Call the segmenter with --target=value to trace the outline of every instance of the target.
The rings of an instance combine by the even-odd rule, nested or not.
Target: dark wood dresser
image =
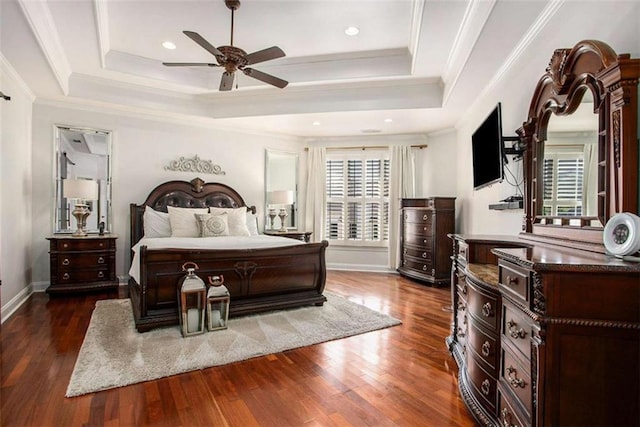
[[[118,282],[115,266],[116,244],[117,235],[89,235],[85,237],[75,237],[60,234],[48,237],[50,244],[50,285],[45,292],[51,294],[84,291],[118,287]]]
[[[310,238],[312,234],[312,232],[299,231],[295,230],[280,231],[274,230],[268,230],[264,231],[265,235],[277,236],[289,238],[302,241],[308,243],[310,242]]]
[[[481,425],[538,426],[559,425],[638,425],[640,413],[640,264],[625,262],[607,255],[539,244],[524,238],[501,236],[470,236],[452,235],[456,255],[453,260],[452,306],[456,308],[452,317],[452,331],[446,342],[459,366],[459,385],[462,398]]]
[[[417,199],[402,199],[401,206],[402,211],[401,222],[400,250],[401,256],[398,271],[401,275],[427,282],[437,286],[448,284],[450,280],[452,247],[447,235],[454,232],[455,224],[455,197],[430,197]]]

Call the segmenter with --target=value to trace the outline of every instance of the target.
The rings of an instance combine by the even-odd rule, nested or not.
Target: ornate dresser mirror
[[[55,184],[54,199],[54,220],[53,229],[54,233],[73,233],[78,227],[76,219],[72,214],[76,204],[84,202],[69,197],[69,192],[65,190],[65,182],[70,183],[66,180],[93,181],[97,187],[96,199],[85,201],[90,212],[86,219],[86,232],[95,233],[99,232],[101,222],[105,223],[103,232],[109,233],[112,229],[111,218],[111,153],[112,147],[111,132],[102,130],[85,128],[79,128],[57,125],[54,128],[54,180]]]
[[[625,212],[638,213],[638,199],[638,77],[640,73],[640,60],[630,58],[628,54],[617,55],[610,46],[600,41],[586,40],[578,43],[571,49],[556,49],[546,72],[538,82],[530,106],[527,120],[517,132],[523,139],[527,148],[525,152],[525,214],[523,228],[527,238],[596,251],[603,252],[602,235],[607,220],[616,213]],[[579,180],[575,185],[573,199],[565,194],[564,206],[558,210],[557,197],[553,197],[553,163],[562,157],[562,149],[550,132],[553,123],[575,116],[588,117],[583,110],[591,107],[596,125],[579,130],[584,135],[592,134],[592,140],[573,142],[574,163],[572,171]],[[571,151],[565,146],[565,153]]]

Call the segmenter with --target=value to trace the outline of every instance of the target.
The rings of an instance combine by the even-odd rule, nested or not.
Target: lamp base
[[[280,209],[279,214],[280,215],[278,215],[281,221],[281,228],[277,231],[282,232],[287,232],[287,227],[286,229],[285,221],[288,215],[287,214],[285,209]]]
[[[77,229],[73,236],[76,237],[83,237],[89,235],[86,231],[86,218],[89,216],[90,212],[87,205],[83,204],[76,204],[73,211],[72,210],[72,214],[76,219]]]
[[[270,225],[270,229],[273,230],[275,230],[274,219],[275,221],[276,214],[275,209],[271,208],[269,210]]]

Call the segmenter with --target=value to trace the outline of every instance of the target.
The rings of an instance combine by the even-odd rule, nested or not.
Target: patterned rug
[[[230,363],[359,334],[400,324],[398,320],[325,291],[328,301],[321,307],[312,306],[229,319],[228,329],[183,338],[177,326],[157,329],[139,334],[135,328],[130,299],[103,300],[97,302],[65,395],[70,397],[165,377],[181,373]]]

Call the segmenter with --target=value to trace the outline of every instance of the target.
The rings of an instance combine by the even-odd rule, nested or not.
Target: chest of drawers
[[[455,198],[443,197],[431,197],[422,199],[403,199],[401,204],[402,212],[400,244],[401,257],[398,272],[402,275],[433,284],[437,286],[450,283],[452,245],[446,234],[454,233],[455,221]]]
[[[118,236],[112,235],[91,235],[84,237],[74,237],[66,235],[55,235],[47,238],[50,243],[50,285],[46,290],[48,294],[75,292],[118,287],[118,282],[115,271],[116,240]]]

